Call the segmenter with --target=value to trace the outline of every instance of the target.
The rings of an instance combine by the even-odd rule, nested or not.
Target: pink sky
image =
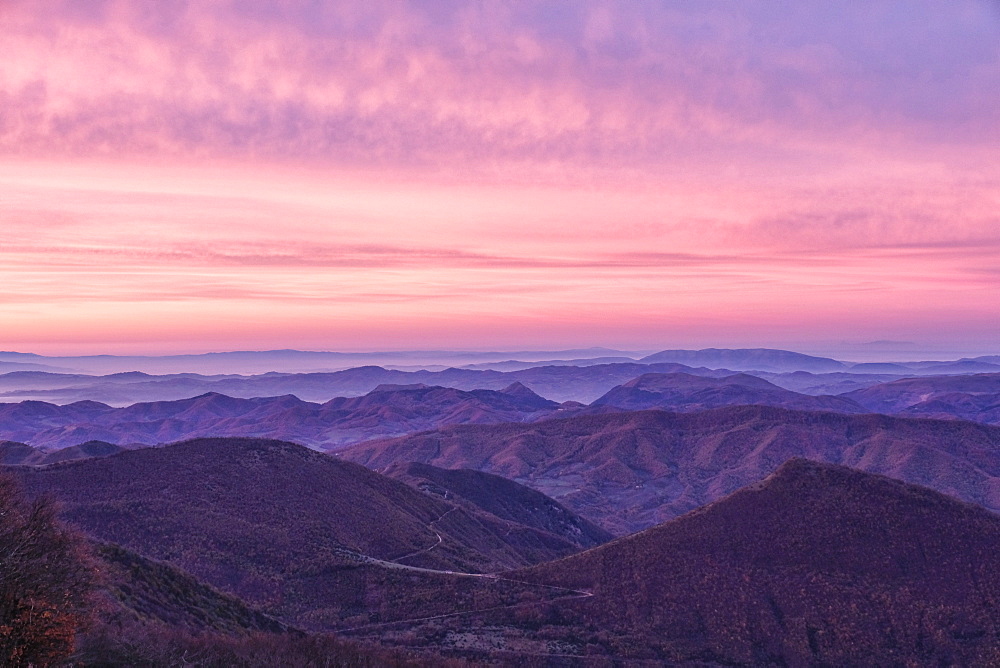
[[[844,8],[815,0],[752,2],[364,2],[33,2],[4,0],[0,7],[0,228],[0,348],[49,353],[161,352],[284,347],[319,349],[510,348],[599,345],[644,349],[719,346],[784,346],[822,352],[884,338],[962,352],[1000,352],[1000,8],[988,0],[870,2]]]

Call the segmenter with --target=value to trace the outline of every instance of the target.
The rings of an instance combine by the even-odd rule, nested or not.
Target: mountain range
[[[784,350],[763,348],[739,349],[664,350],[649,354],[596,347],[550,351],[420,351],[348,352],[290,350],[234,351],[154,356],[133,355],[46,356],[30,353],[0,351],[0,370],[31,370],[94,374],[110,374],[134,371],[157,373],[195,372],[205,374],[240,374],[270,372],[301,373],[336,370],[368,365],[421,368],[465,367],[470,368],[512,369],[521,364],[540,366],[552,364],[587,365],[595,360],[610,361],[671,362],[689,365],[740,370],[776,371],[836,371],[878,367],[953,373],[990,371],[983,366],[1000,365],[1000,356],[986,356],[941,361],[879,362],[854,363]]]
[[[994,510],[1000,510],[1000,428],[967,422],[799,411],[765,406],[734,406],[687,414],[655,410],[578,416],[529,424],[457,425],[394,439],[366,442],[335,453],[341,457],[380,471],[401,462],[421,462],[444,468],[470,468],[504,476],[542,492],[617,535],[644,529],[717,499],[772,472],[786,459],[798,457],[850,466],[921,484]]]
[[[614,388],[593,402],[590,406],[611,406],[627,410],[639,410],[658,408],[681,412],[691,412],[730,405],[766,405],[805,410],[857,413],[867,412],[864,407],[851,399],[824,395],[812,396],[787,390],[756,376],[741,373],[719,378],[698,376],[686,373],[647,373]]]
[[[112,582],[108,590],[122,616],[144,615],[167,627],[235,632],[256,628],[271,634],[294,633],[289,624],[427,654],[413,665],[446,665],[442,656],[503,665],[808,665],[990,665],[1000,660],[1000,518],[992,512],[915,485],[835,465],[792,458],[765,477],[696,510],[642,532],[517,569],[478,575],[462,572],[515,554],[487,537],[474,522],[487,504],[507,523],[519,517],[553,529],[586,526],[536,493],[518,495],[513,483],[421,466],[399,466],[394,473],[415,487],[286,442],[241,439],[209,439],[39,468],[13,469],[32,493],[52,493],[61,499],[68,520],[105,542],[98,550]],[[316,642],[301,634],[296,642],[304,646]]]
[[[211,392],[242,398],[292,394],[305,401],[323,403],[337,396],[360,396],[383,384],[423,384],[468,390],[485,389],[500,390],[517,381],[551,400],[590,403],[609,390],[644,373],[682,372],[700,376],[721,377],[740,371],[761,377],[785,389],[812,395],[836,395],[907,377],[1000,372],[1000,365],[992,356],[951,361],[872,363],[855,364],[779,350],[759,349],[728,350],[710,349],[700,351],[665,351],[636,360],[624,355],[601,355],[604,350],[590,350],[591,357],[547,359],[545,353],[523,354],[528,361],[506,359],[495,353],[494,358],[504,360],[452,367],[416,363],[431,353],[413,353],[410,366],[389,368],[371,365],[368,358],[343,354],[336,370],[309,364],[291,372],[281,360],[308,360],[328,354],[285,351],[270,353],[224,353],[202,356],[182,356],[165,366],[140,364],[144,358],[93,357],[108,362],[116,372],[100,376],[95,367],[84,373],[54,373],[59,369],[33,370],[20,366],[0,375],[0,401],[38,400],[62,404],[93,400],[122,408],[133,403],[184,399]],[[229,360],[223,367],[199,363],[205,360]],[[16,359],[50,359],[21,354],[5,354]],[[684,360],[688,363],[656,362],[660,359]],[[139,369],[156,371],[162,375],[152,375]]]
[[[206,376],[188,373],[157,376],[137,372],[98,376],[74,375],[31,372],[0,374],[0,398],[7,401],[38,400],[63,404],[85,401],[96,401],[121,407],[138,402],[177,400],[212,392],[240,398],[250,398],[291,394],[303,400],[323,403],[339,396],[357,396],[365,394],[383,385],[413,385],[420,384],[468,390],[481,389],[500,390],[515,383],[524,384],[543,396],[558,401],[592,401],[613,387],[644,373],[677,371],[714,376],[729,376],[731,372],[692,368],[674,364],[647,365],[633,362],[584,366],[553,365],[508,372],[489,370],[455,369],[406,371],[373,366],[359,367],[326,373],[269,373],[253,376]],[[867,386],[862,383],[849,389]]]
[[[684,665],[995,665],[1000,659],[1000,613],[995,606],[1000,592],[1000,517],[923,488],[837,466],[792,459],[767,478],[692,513],[649,530],[567,558],[510,574],[512,578],[587,592],[588,596],[565,602],[536,616],[536,633],[566,638],[585,652]],[[518,625],[509,609],[482,616],[485,623]]]
[[[195,371],[210,374],[284,372],[297,373],[336,370],[374,364],[400,366],[407,365],[423,368],[499,362],[514,359],[532,361],[560,358],[567,359],[585,359],[597,357],[636,358],[637,354],[625,351],[596,347],[595,348],[546,351],[401,351],[369,352],[304,351],[290,349],[258,351],[233,351],[152,356],[139,355],[127,356],[111,355],[51,356],[0,350],[0,369],[23,370],[65,371],[88,374],[111,374],[136,371],[166,374]]]
[[[358,614],[358,597],[386,577],[404,587],[408,568],[444,571],[489,572],[554,559],[606,541],[609,535],[534,491],[503,481],[506,509],[498,516],[466,494],[453,501],[367,469],[290,443],[256,439],[197,439],[170,446],[126,451],[110,457],[14,470],[30,495],[51,494],[62,504],[64,518],[101,542],[117,544],[151,558],[171,564],[287,622],[306,628],[325,628]],[[365,559],[381,560],[388,568],[356,568]],[[391,596],[382,602],[389,615]],[[472,472],[473,479],[489,478]]]
[[[991,665],[1000,662],[1000,551],[1000,425],[1000,358],[856,364],[784,351],[707,349],[639,355],[603,350],[456,357],[466,368],[436,368],[428,355],[399,353],[402,368],[366,367],[308,373],[150,375],[136,370],[102,376],[37,371],[53,359],[0,353],[0,362],[23,370],[0,375],[0,392],[32,392],[57,400],[0,403],[0,463],[19,478],[31,496],[56,496],[64,519],[89,535],[101,577],[96,624],[80,637],[78,660],[86,664],[161,665],[203,660],[217,666],[341,661],[353,665],[748,665]],[[197,358],[240,373],[257,363],[326,364],[338,355],[277,351]],[[130,402],[130,396],[174,396],[171,400]],[[101,393],[118,397],[121,406],[92,400]],[[87,359],[96,364],[121,364],[125,358]]]
[[[501,391],[485,390],[465,391],[441,387],[383,385],[362,397],[334,399],[322,405],[299,400],[293,396],[242,399],[211,393],[179,401],[142,403],[119,409],[95,402],[78,402],[62,406],[33,401],[0,405],[0,437],[47,449],[63,448],[86,441],[100,440],[121,445],[136,444],[155,445],[202,436],[251,436],[289,439],[313,446],[331,448],[380,436],[398,435],[453,423],[518,422],[556,414],[561,405],[540,397],[516,382]]]
[[[872,412],[950,419],[955,418],[991,424],[1000,424],[1000,373],[900,379],[847,393],[842,397],[856,402]]]
[[[37,401],[0,404],[0,437],[48,451],[69,448],[92,440],[127,447],[161,444],[203,436],[250,436],[291,440],[328,451],[370,439],[399,436],[455,424],[529,423],[552,418],[656,408],[677,412],[693,412],[722,406],[758,405],[853,414],[871,412],[1000,423],[1000,374],[930,377],[893,381],[837,396],[803,394],[784,389],[760,377],[744,374],[706,376],[680,372],[642,374],[609,390],[588,406],[575,402],[557,403],[540,396],[518,381],[499,390],[465,390],[420,384],[402,385],[383,384],[362,397],[338,397],[321,404],[303,401],[291,395],[242,399],[211,392],[185,400],[139,403],[121,409],[89,400],[61,406]],[[20,455],[25,463],[53,461],[51,452],[30,457],[25,451]],[[70,450],[63,457],[77,457]]]

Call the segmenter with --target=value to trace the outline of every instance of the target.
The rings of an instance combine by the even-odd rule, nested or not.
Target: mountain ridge
[[[853,665],[859,663],[987,663],[1000,659],[1000,618],[992,602],[1000,592],[1000,516],[912,484],[839,466],[793,458],[765,479],[668,523],[561,560],[517,572],[513,576],[553,585],[588,589],[593,596],[576,601],[565,617],[621,634],[615,645],[635,657],[672,661],[707,661],[730,665]]]
[[[290,443],[265,439],[205,438],[162,447],[126,451],[105,458],[73,461],[32,468],[11,468],[29,495],[50,494],[60,502],[64,519],[99,541],[118,544],[144,557],[168,563],[264,612],[303,629],[323,629],[360,614],[365,590],[383,599],[385,615],[391,612],[392,592],[402,591],[413,568],[441,580],[435,573],[493,572],[563,556],[579,550],[587,541],[572,542],[565,531],[561,535],[457,504],[354,464]],[[538,493],[507,483],[508,501],[516,505],[520,496],[532,504]],[[365,559],[378,561],[389,567],[371,565]]]
[[[734,406],[693,413],[673,413],[657,410],[574,416],[521,425],[457,425],[403,437],[361,443],[338,452],[338,456],[378,469],[400,461],[417,461],[444,468],[470,468],[496,474],[535,488],[617,535],[638,531],[676,516],[763,477],[794,456],[852,466],[924,485],[992,509],[1000,509],[1000,428],[970,422],[802,411],[763,406]]]

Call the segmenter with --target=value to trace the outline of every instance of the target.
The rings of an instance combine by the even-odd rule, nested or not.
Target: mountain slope
[[[355,613],[357,603],[331,595],[334,591],[357,592],[358,555],[445,570],[493,570],[532,563],[516,543],[506,543],[500,526],[485,524],[460,507],[363,468],[290,443],[249,439],[200,439],[171,446],[128,451],[113,456],[37,468],[14,469],[30,494],[51,493],[62,503],[64,518],[101,541],[118,543],[145,556],[176,565],[204,581],[292,623],[322,626]],[[566,549],[548,553],[547,558],[566,554]],[[385,574],[375,574],[377,583],[385,580]],[[405,581],[405,573],[391,576]]]
[[[955,376],[937,376],[902,379],[843,394],[843,398],[852,400],[875,412],[938,418],[956,418],[991,424],[1000,424],[1000,373]]]
[[[0,441],[0,466],[35,466],[79,459],[98,457],[105,457],[122,451],[126,448],[100,441],[90,441],[76,445],[52,451],[41,450],[20,442],[8,441]]]
[[[328,447],[365,440],[375,434],[401,434],[434,428],[442,424],[468,424],[530,421],[550,414],[560,406],[536,394],[520,383],[514,383],[499,391],[478,389],[469,391],[421,385],[382,385],[362,397],[348,398],[336,398],[324,404],[318,414],[318,420],[332,426],[321,439]]]
[[[575,625],[606,629],[614,646],[628,655],[672,661],[698,661],[728,665],[957,665],[986,665],[1000,659],[1000,517],[925,489],[840,467],[793,459],[764,481],[672,522],[568,558],[516,573],[512,577],[591,591],[593,596],[570,603]]]
[[[683,412],[690,412],[731,405],[769,405],[801,410],[825,410],[849,413],[859,413],[868,412],[861,406],[847,398],[827,396],[812,396],[789,391],[758,377],[745,374],[739,374],[717,378],[698,376],[685,373],[647,373],[614,388],[594,402],[591,406],[612,406],[628,410],[640,410],[654,408]]]
[[[1000,509],[1000,428],[959,421],[918,420],[877,415],[844,415],[796,411],[762,406],[737,406],[685,414],[651,411],[582,416],[525,424],[455,426],[395,439],[359,444],[341,452],[340,456],[379,470],[398,462],[417,461],[444,468],[470,468],[503,476],[537,489],[613,533],[621,535],[649,527],[717,499],[772,472],[784,461],[794,456],[847,465],[928,486],[988,508]]]
[[[644,357],[640,361],[646,363],[678,363],[693,366],[701,366],[714,369],[753,370],[782,372],[795,371],[830,372],[847,370],[848,365],[832,359],[807,355],[790,351],[771,349],[718,349],[711,348],[699,350],[666,350]]]
[[[36,463],[43,456],[42,452],[26,444],[15,441],[0,441],[0,465],[5,466],[31,465]]]
[[[583,549],[597,546],[613,539],[612,535],[570,511],[550,498],[532,489],[501,477],[469,469],[449,470],[414,462],[393,465],[382,472],[386,475],[405,482],[426,492],[440,496],[454,502],[463,502],[507,522],[513,527],[519,525],[552,535]]]
[[[254,631],[283,632],[288,629],[285,625],[248,607],[240,600],[222,593],[199,581],[183,571],[168,564],[151,560],[115,544],[99,543],[94,545],[93,550],[101,576],[102,588],[111,600],[102,606],[102,618],[119,624],[125,621],[155,622],[178,628],[195,631],[250,632]]]

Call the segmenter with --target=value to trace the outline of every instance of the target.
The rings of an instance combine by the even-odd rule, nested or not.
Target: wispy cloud
[[[115,1],[70,1],[47,3],[44,13],[32,2],[8,2],[1,15],[6,51],[19,55],[0,64],[1,145],[8,153],[212,155],[304,160],[345,165],[482,168],[485,162],[547,162],[664,168],[678,155],[748,153],[753,157],[847,145],[931,143],[974,146],[1000,139],[1000,113],[990,92],[1000,87],[1000,26],[987,1],[958,0],[954,3],[879,1],[861,10],[835,12],[821,2],[680,3],[667,7],[658,2],[582,2],[556,8],[550,3],[339,3],[216,2],[173,4]]]
[[[71,341],[272,341],[284,345],[361,340],[386,345],[410,336],[440,342],[482,338],[519,345],[542,341],[680,343],[725,332],[765,336],[901,338],[938,337],[959,329],[980,340],[989,337],[1000,248],[1000,105],[1000,12],[987,0],[883,0],[847,7],[814,0],[664,2],[320,2],[96,0],[5,0],[0,7],[0,229],[0,312],[7,342]]]

